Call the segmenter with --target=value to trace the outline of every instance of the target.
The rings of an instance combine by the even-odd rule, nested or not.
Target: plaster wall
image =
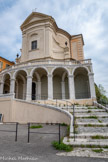
[[[28,102],[23,101],[19,100],[4,99],[0,99],[0,114],[1,112],[4,116],[3,122],[14,122],[25,123],[30,122],[47,123],[63,123],[70,124],[71,119],[66,113],[61,111],[54,108],[41,106],[39,105]]]
[[[11,99],[7,99],[9,98],[5,99],[0,99],[0,114],[3,114],[3,121],[6,122],[10,122],[12,117],[12,104]]]

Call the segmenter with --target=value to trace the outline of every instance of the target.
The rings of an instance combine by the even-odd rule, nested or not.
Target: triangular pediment
[[[48,15],[36,12],[32,12],[26,19],[21,26],[22,29],[23,27],[24,26],[35,21],[37,21],[47,19],[52,17],[50,16],[48,16]]]

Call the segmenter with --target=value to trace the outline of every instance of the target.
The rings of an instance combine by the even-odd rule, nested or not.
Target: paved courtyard
[[[15,133],[11,132],[2,132],[0,131],[0,162],[3,161],[26,161],[49,162],[98,162],[106,162],[108,159],[102,158],[89,158],[81,157],[83,158],[71,156],[66,156],[66,154],[63,154],[63,152],[55,150],[52,145],[52,141],[56,140],[57,142],[58,138],[58,135],[52,134],[51,135],[45,134],[30,134],[30,142],[28,145],[27,140],[27,136],[28,130],[27,125],[19,125],[18,128],[18,140],[19,141],[15,142]],[[58,133],[58,126],[56,125],[46,125],[42,128],[38,129],[32,129],[32,131],[47,132],[51,132],[49,133],[56,132]],[[15,130],[15,125],[4,125],[0,124],[0,130],[11,130]],[[67,132],[67,128],[63,126],[61,128],[61,135],[64,136],[65,136]]]

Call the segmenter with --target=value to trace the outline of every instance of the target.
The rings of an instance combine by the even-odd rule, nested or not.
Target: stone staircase
[[[64,143],[74,145],[72,146],[83,147],[101,147],[108,148],[108,111],[107,113],[104,109],[98,108],[94,106],[84,107],[85,106],[75,106],[75,134],[73,133],[71,133],[71,137],[69,138],[65,137],[64,139]],[[73,112],[72,108],[68,108],[68,111],[72,113],[74,113]],[[65,109],[66,111],[66,108],[62,108]]]
[[[64,143],[69,144],[73,145],[71,146],[84,147],[101,147],[108,148],[108,112],[102,108],[99,108],[95,106],[83,106],[75,105],[75,134],[73,133],[72,132],[70,138],[66,137],[64,139]],[[53,100],[51,101],[39,101],[37,102],[41,103],[54,106],[68,111],[73,114],[73,107],[71,103],[67,101],[59,100],[57,102]],[[75,141],[74,139],[75,136]]]

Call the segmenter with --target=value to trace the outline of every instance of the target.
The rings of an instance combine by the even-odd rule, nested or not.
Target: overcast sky
[[[50,15],[54,18],[57,23],[58,27],[59,27],[67,31],[71,34],[73,35],[82,33],[84,38],[84,51],[85,59],[87,59],[91,58],[92,60],[95,77],[95,83],[98,84],[102,84],[106,90],[107,92],[107,97],[108,95],[108,0],[0,0],[0,56],[4,57],[9,60],[14,61],[16,57],[16,54],[19,53],[20,55],[20,50],[22,41],[22,37],[20,29],[20,26],[27,17],[35,8],[37,8],[36,12],[39,12]]]

